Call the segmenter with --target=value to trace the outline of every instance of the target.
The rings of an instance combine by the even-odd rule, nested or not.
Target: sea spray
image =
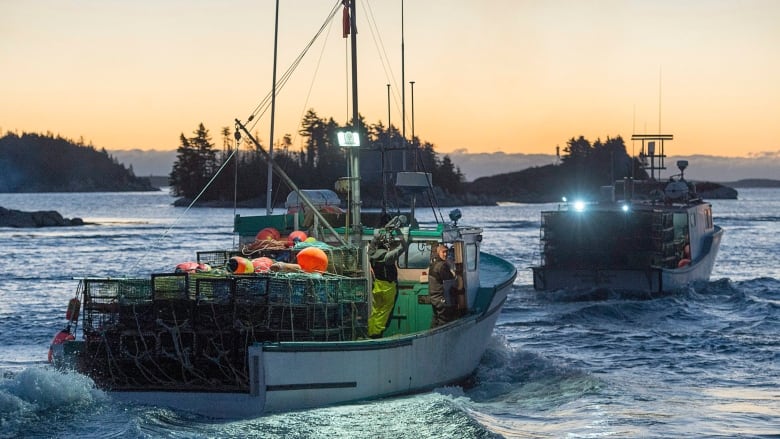
[[[74,372],[62,372],[46,367],[30,367],[13,376],[0,379],[0,414],[23,411],[43,411],[67,406],[84,405],[102,401],[106,398],[105,393],[95,387],[94,383],[90,378]]]

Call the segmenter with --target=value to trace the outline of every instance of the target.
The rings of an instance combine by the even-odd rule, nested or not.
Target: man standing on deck
[[[400,241],[385,241],[375,238],[369,253],[369,259],[374,279],[372,291],[372,297],[371,314],[368,320],[368,337],[373,338],[381,338],[396,300],[398,273],[396,262],[398,258],[407,248],[409,244],[398,230]],[[392,233],[399,229],[392,229],[388,232],[392,238]]]
[[[448,314],[448,310],[444,293],[444,282],[450,280],[455,279],[455,274],[451,269],[447,260],[447,255],[448,249],[445,244],[441,243],[436,246],[434,256],[428,271],[429,296],[433,310],[433,316],[431,326],[433,328],[444,324],[451,320]]]

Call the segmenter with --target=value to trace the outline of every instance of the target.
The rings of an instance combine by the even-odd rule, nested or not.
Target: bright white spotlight
[[[584,202],[580,200],[576,200],[574,203],[574,207],[575,211],[580,212],[581,212],[585,210],[585,204]]]
[[[623,204],[622,206],[622,210],[623,212],[627,212],[629,211],[629,207],[628,204]]]

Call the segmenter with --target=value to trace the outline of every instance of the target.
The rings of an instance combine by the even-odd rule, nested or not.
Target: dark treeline
[[[200,199],[204,201],[222,201],[264,199],[266,194],[267,164],[259,150],[243,135],[238,151],[235,151],[234,133],[227,126],[220,130],[222,147],[218,150],[213,143],[208,130],[201,123],[190,138],[180,134],[180,143],[170,177],[174,195],[193,200],[208,185]],[[404,168],[402,160],[406,159],[406,170],[430,172],[435,186],[443,193],[455,195],[462,193],[464,177],[448,156],[438,156],[433,145],[415,138],[410,142],[404,155],[402,134],[393,126],[387,128],[381,123],[367,126],[361,118],[359,132],[367,134],[361,140],[360,154],[362,183],[361,190],[364,205],[377,206],[382,197],[382,159],[389,188],[393,187],[391,177]],[[301,189],[333,189],[336,181],[346,176],[348,165],[348,151],[337,144],[337,131],[351,130],[351,126],[341,126],[331,118],[325,119],[318,116],[312,109],[304,116],[298,133],[303,140],[303,148],[293,148],[291,135],[285,135],[274,146],[274,159]],[[274,178],[274,206],[283,203],[290,189],[283,185],[278,178]],[[389,204],[398,204],[399,194],[391,189],[388,198]],[[221,167],[221,173],[213,177]]]
[[[529,168],[521,171],[480,178],[467,185],[466,191],[481,197],[482,202],[501,201],[534,202],[550,202],[559,201],[562,196],[578,196],[596,197],[601,186],[611,185],[614,181],[628,177],[645,180],[648,176],[638,159],[630,157],[626,150],[624,140],[620,136],[602,141],[598,139],[592,143],[581,136],[577,138],[571,138],[564,149],[560,164]]]
[[[83,140],[76,142],[48,133],[44,135],[24,133],[20,136],[9,132],[0,139],[0,192],[83,192],[106,191],[146,191],[159,190],[152,187],[148,179],[136,177],[131,167],[127,168],[106,152],[105,148],[98,151],[91,145],[85,145]]]
[[[597,196],[600,187],[625,177],[644,179],[648,177],[639,160],[628,155],[623,139],[619,137],[591,142],[581,136],[568,140],[559,164],[529,168],[521,171],[480,178],[470,183],[465,182],[462,174],[447,155],[441,156],[435,152],[433,144],[413,138],[404,150],[403,138],[396,127],[386,127],[381,123],[367,126],[361,119],[361,133],[367,133],[361,140],[361,189],[365,207],[378,207],[382,199],[382,169],[385,168],[388,207],[403,206],[406,202],[393,184],[394,175],[401,170],[406,158],[406,169],[431,173],[439,203],[443,205],[464,204],[491,204],[498,201],[541,202],[558,201],[562,195]],[[0,139],[0,192],[46,192],[155,190],[146,178],[135,177],[131,165],[128,169],[105,151],[84,144],[83,140],[75,142],[50,134],[9,133]],[[258,200],[258,207],[265,204],[267,164],[260,152],[243,136],[237,152],[232,129],[221,128],[221,148],[216,148],[208,131],[201,123],[189,138],[182,135],[170,176],[171,185],[176,196],[192,200],[205,188],[201,201]],[[336,181],[347,174],[347,151],[337,145],[336,132],[351,128],[321,117],[311,109],[303,119],[299,133],[303,146],[294,149],[292,135],[284,135],[274,146],[275,160],[302,189],[333,189]],[[274,205],[282,205],[290,189],[274,177]],[[417,200],[421,205],[433,200]]]

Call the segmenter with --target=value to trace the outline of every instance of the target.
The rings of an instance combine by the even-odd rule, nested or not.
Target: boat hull
[[[248,392],[217,393],[211,392],[120,391],[110,393],[120,401],[162,406],[218,418],[241,418],[254,417],[271,412],[289,411],[419,392],[462,381],[475,371],[492,335],[493,328],[516,276],[516,270],[508,261],[483,253],[481,271],[484,275],[477,299],[484,304],[481,311],[429,331],[381,339],[338,342],[285,342],[256,344],[249,347],[248,356],[250,387]]]
[[[673,269],[653,267],[649,266],[645,269],[571,269],[547,267],[543,266],[532,267],[534,288],[540,291],[608,289],[618,291],[630,291],[650,293],[672,292],[698,281],[708,281],[712,271],[724,230],[715,225],[715,231],[704,239],[704,247],[700,255],[690,264],[684,267]]]

